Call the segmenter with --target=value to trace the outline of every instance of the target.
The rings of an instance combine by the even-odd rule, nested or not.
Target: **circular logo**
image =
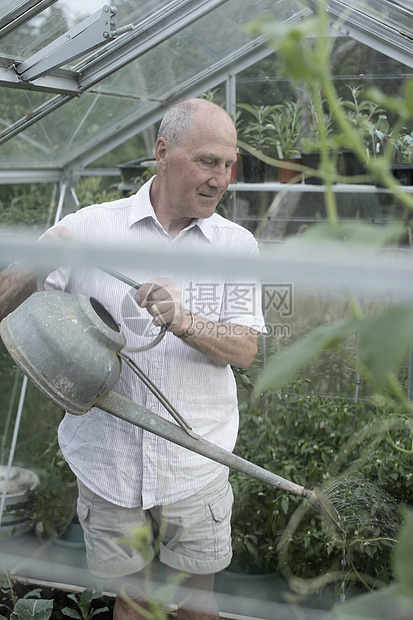
[[[146,310],[139,307],[135,299],[135,289],[131,288],[123,299],[121,307],[121,316],[123,325],[132,333],[139,336],[151,338],[156,337],[160,329],[153,325],[152,318]]]

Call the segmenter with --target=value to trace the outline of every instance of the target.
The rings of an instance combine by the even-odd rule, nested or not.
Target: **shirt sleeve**
[[[244,325],[250,327],[259,333],[265,333],[265,322],[262,310],[262,289],[260,280],[252,277],[242,278],[234,277],[226,281],[224,287],[223,303],[220,321],[228,323],[234,323]],[[254,237],[251,235],[248,244],[243,250],[243,254],[257,256],[259,253],[258,245]]]
[[[50,273],[45,280],[42,287],[46,290],[67,290],[71,275],[71,268],[68,266],[62,266]],[[54,226],[49,229],[51,230],[57,226],[64,226],[74,231],[76,214],[68,214]]]

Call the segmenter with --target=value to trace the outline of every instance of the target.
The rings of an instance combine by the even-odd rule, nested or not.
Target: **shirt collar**
[[[128,227],[130,228],[136,223],[148,218],[151,218],[157,225],[162,227],[156,215],[150,199],[150,188],[155,177],[152,178],[142,186],[134,197],[131,208],[128,221]],[[211,218],[203,219],[194,219],[191,223],[185,230],[186,231],[196,227],[211,244],[212,240],[212,233],[211,220],[214,216],[209,217]]]

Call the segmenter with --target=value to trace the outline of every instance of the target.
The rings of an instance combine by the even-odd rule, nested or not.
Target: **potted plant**
[[[300,100],[295,101],[289,101],[284,104],[279,104],[274,106],[274,110],[269,114],[269,125],[270,123],[268,138],[269,145],[274,149],[276,158],[284,163],[301,164],[300,152],[298,144],[301,137],[301,121],[302,105]],[[286,165],[282,165],[278,167],[279,182],[283,183],[292,181],[297,182],[300,180],[302,175],[294,167],[290,168]]]
[[[244,182],[264,182],[265,178],[265,162],[256,155],[262,154],[269,156],[269,134],[271,126],[269,122],[269,117],[275,106],[253,105],[241,103],[236,106],[249,114],[246,118],[242,113],[237,115],[236,120],[236,124],[240,140],[239,145],[241,149],[241,155],[244,178]]]
[[[391,127],[386,110],[377,103],[364,97],[364,93],[360,86],[356,87],[349,87],[351,92],[351,99],[343,102],[343,106],[346,110],[348,118],[356,128],[365,146],[367,160],[374,157],[382,156],[387,159],[392,172],[396,179],[403,185],[412,185],[413,132],[409,133],[405,130],[400,134],[400,126]],[[357,173],[366,174],[366,167],[359,161],[360,170],[348,169],[350,158],[349,152],[345,151],[342,156],[343,160],[343,172],[348,176]],[[376,183],[380,185],[379,179]]]
[[[346,111],[347,118],[351,123],[356,128],[361,140],[365,146],[366,156],[367,159],[384,154],[387,146],[390,134],[390,126],[387,117],[386,110],[382,108],[372,100],[365,98],[363,89],[359,86],[347,85],[350,90],[351,98],[342,102],[343,107]],[[342,166],[342,171],[345,176],[353,176],[366,175],[368,172],[365,165],[351,149],[344,149],[341,156]]]
[[[413,131],[410,133],[404,132],[399,134],[399,135],[391,141],[394,149],[394,160],[392,166],[392,172],[396,179],[403,185],[408,186],[413,184]]]
[[[301,141],[301,153],[302,165],[310,170],[316,170],[320,169],[322,145],[327,143],[333,128],[333,115],[326,100],[321,100],[319,106],[316,106],[314,102],[310,99],[309,103],[304,106],[305,110],[305,116],[309,119],[306,125],[303,124],[303,133],[306,132]],[[311,173],[304,173],[304,183],[319,185],[323,184],[323,178],[320,176],[313,175]]]

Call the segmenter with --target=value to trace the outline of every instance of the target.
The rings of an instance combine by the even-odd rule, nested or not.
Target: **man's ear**
[[[164,138],[160,137],[157,141],[155,149],[155,154],[156,160],[158,164],[158,167],[163,166],[166,164],[168,148],[168,144],[166,140]]]

